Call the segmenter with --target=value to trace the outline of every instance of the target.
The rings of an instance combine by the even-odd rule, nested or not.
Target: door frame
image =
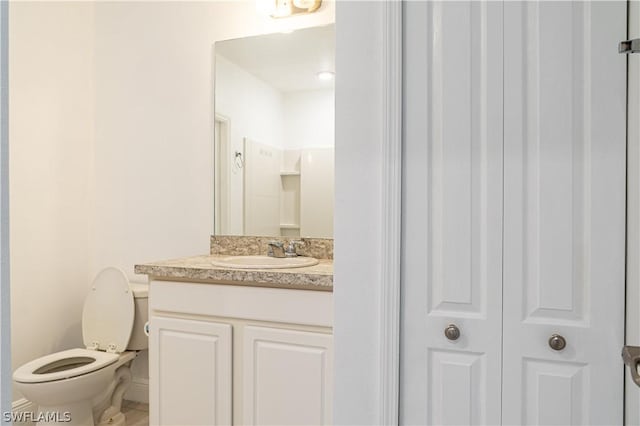
[[[334,399],[334,424],[371,424],[398,425],[399,415],[400,266],[400,230],[402,158],[402,0],[346,1],[336,3],[336,104],[336,185],[334,217],[335,252],[334,269],[334,334],[335,338]]]
[[[640,115],[640,83],[629,76],[640,74],[640,54],[629,54],[627,58],[627,219],[626,291],[625,334],[625,345],[640,346],[640,340],[640,184],[640,124],[637,119]],[[625,424],[640,424],[640,390],[631,379],[627,368],[625,372],[625,411],[624,416]],[[628,17],[627,38],[637,38],[640,34],[640,2],[635,0],[628,0]],[[637,120],[629,120],[629,117],[636,117]]]
[[[0,2],[0,379],[0,410],[3,414],[12,412],[12,371],[10,341],[11,343],[10,310],[9,231],[9,164],[8,157],[9,153],[8,140],[8,39],[8,2]],[[4,415],[0,419],[0,424],[12,424]]]
[[[338,2],[336,6],[337,40],[337,72],[347,71],[336,83],[336,215],[335,305],[336,360],[335,365],[334,424],[363,423],[398,425],[399,380],[400,248],[400,213],[402,161],[401,127],[402,121],[402,0],[386,0],[382,2]],[[627,285],[626,337],[635,336],[640,344],[640,319],[629,326],[631,319],[640,317],[640,273],[634,289]],[[628,387],[625,396],[625,424],[637,423],[640,418],[640,396],[631,399]],[[368,140],[368,153],[362,146],[345,147],[356,138],[366,138],[370,133],[360,131],[363,125],[373,128],[379,136]],[[342,95],[340,88],[349,86],[364,89],[370,96],[357,97]],[[379,267],[363,276],[362,268],[353,267],[353,261],[367,261]],[[365,218],[349,212],[359,203],[373,207]],[[348,184],[350,180],[360,181],[357,176],[364,172],[369,173],[365,189]],[[629,0],[629,17],[636,16],[640,19],[640,1]],[[359,58],[370,74],[367,78],[355,72],[355,61]],[[364,278],[372,297],[363,299],[360,293],[364,289],[355,284]],[[374,38],[381,50],[362,52],[371,45],[365,37]],[[628,234],[628,238],[640,247],[640,230],[634,235]],[[370,160],[366,166],[354,167],[354,163],[363,158]],[[380,235],[371,246],[363,243],[371,241],[370,234],[376,232]],[[627,191],[634,190],[640,194],[640,181]],[[359,19],[367,13],[380,19]],[[377,111],[379,120],[372,120],[371,113]],[[635,211],[640,218],[640,200]],[[636,166],[640,169],[640,154]],[[640,140],[640,129],[635,139]]]
[[[229,152],[230,144],[230,119],[226,116],[217,112],[214,118],[214,180],[213,184],[214,190],[214,230],[215,234],[223,235],[228,232],[229,227],[230,207],[229,190],[230,192],[230,180],[228,163],[230,158]],[[219,131],[220,139],[218,141],[216,137]],[[222,184],[222,178],[224,178],[225,188]],[[216,126],[219,130],[215,131]]]
[[[379,415],[381,424],[390,425],[399,424],[400,349],[401,269],[401,217],[402,195],[402,128],[403,48],[403,7],[401,1],[389,1],[384,4],[383,21],[383,57],[385,66],[383,72],[384,87],[383,100],[383,139],[382,200],[381,207],[383,211],[382,236],[382,252],[381,273],[382,283],[380,303],[380,378],[381,376]]]

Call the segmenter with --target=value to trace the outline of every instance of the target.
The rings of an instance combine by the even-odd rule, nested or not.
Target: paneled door
[[[402,424],[623,424],[623,367],[620,358],[624,329],[625,198],[625,59],[617,53],[617,43],[626,37],[626,3],[622,2],[407,2],[405,6],[403,235],[400,416]]]
[[[623,424],[623,366],[619,355],[624,341],[625,247],[625,176],[626,158],[625,135],[626,58],[617,52],[617,44],[626,37],[626,2],[504,2],[505,31],[504,68],[505,105],[504,281],[503,422],[507,424],[546,425]]]
[[[401,368],[401,422],[407,424],[435,425],[460,424],[496,424],[500,423],[501,351],[503,138],[502,73],[502,3],[473,2],[405,2],[405,9],[405,127],[403,225],[403,270]]]

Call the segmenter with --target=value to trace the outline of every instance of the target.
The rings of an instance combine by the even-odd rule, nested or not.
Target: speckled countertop
[[[295,239],[302,242],[298,253],[318,259],[319,263],[313,266],[298,268],[276,269],[238,269],[214,266],[211,261],[233,255],[266,255],[268,241],[279,240],[286,245],[289,240],[279,237],[227,236],[210,236],[210,254],[141,264],[134,266],[135,274],[147,274],[151,279],[162,280],[238,285],[328,291],[333,291],[333,239],[307,238]]]
[[[320,259],[317,265],[301,268],[279,269],[234,269],[212,265],[212,260],[227,257],[226,255],[203,255],[184,258],[161,261],[135,265],[135,274],[147,274],[151,279],[163,280],[229,284],[236,285],[272,287],[281,288],[294,288],[310,290],[333,291],[333,260],[327,259]]]

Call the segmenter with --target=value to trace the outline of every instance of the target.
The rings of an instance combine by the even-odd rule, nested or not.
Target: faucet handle
[[[284,250],[284,246],[283,242],[274,240],[268,242],[268,250],[267,255],[271,257],[284,257],[283,255]],[[274,248],[278,249],[279,253],[276,255],[275,251],[274,253]]]
[[[304,245],[304,241],[300,240],[290,240],[287,248],[285,252],[286,256],[289,257],[294,257],[298,256],[297,252],[296,250],[298,246],[300,246]]]

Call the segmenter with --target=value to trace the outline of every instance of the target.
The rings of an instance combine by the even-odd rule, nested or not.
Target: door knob
[[[640,375],[638,371],[638,365],[640,362],[640,347],[632,346],[624,346],[622,352],[622,357],[625,364],[629,367],[632,378],[634,382],[637,386],[640,386]]]
[[[640,39],[635,39],[631,40],[626,40],[619,43],[619,53],[624,54],[636,53],[640,53]]]
[[[444,333],[447,339],[454,341],[458,339],[460,336],[460,331],[458,327],[454,324],[450,324],[445,328]]]
[[[558,334],[554,334],[549,338],[548,343],[551,348],[552,349],[558,351],[563,350],[566,346],[566,341],[564,337]]]

